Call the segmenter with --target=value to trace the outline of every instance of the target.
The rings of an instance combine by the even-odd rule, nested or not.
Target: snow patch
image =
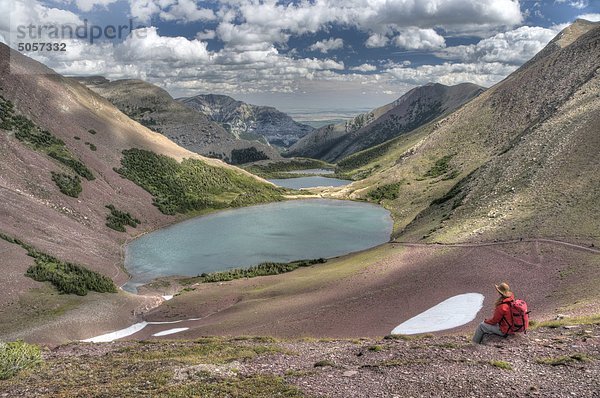
[[[103,342],[111,342],[118,339],[132,335],[140,331],[145,328],[148,324],[148,322],[141,322],[133,325],[124,329],[83,340],[81,341],[86,342],[100,343]]]
[[[169,321],[141,322],[124,329],[98,336],[83,340],[80,341],[85,342],[94,342],[92,343],[111,342],[120,339],[124,337],[130,336],[142,330],[148,325],[158,325],[175,324],[185,322],[197,321],[203,318],[190,318],[181,320]],[[188,328],[178,328],[181,329],[190,329]]]
[[[172,295],[163,295],[162,298],[167,301],[173,299],[174,296]]]
[[[420,314],[404,322],[392,330],[391,334],[402,334],[406,335],[424,333],[450,329],[466,324],[473,320],[482,307],[484,299],[484,295],[477,293],[467,293],[451,297]]]
[[[190,328],[186,327],[181,327],[183,328],[176,328],[170,329],[153,334],[152,336],[157,337],[164,336],[177,333],[188,330]]]

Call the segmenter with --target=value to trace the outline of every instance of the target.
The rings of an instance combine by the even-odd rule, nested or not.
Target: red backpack
[[[509,323],[509,329],[507,334],[513,334],[519,332],[526,333],[529,326],[529,312],[527,304],[524,300],[519,299],[511,302],[509,304],[512,321],[512,323]]]

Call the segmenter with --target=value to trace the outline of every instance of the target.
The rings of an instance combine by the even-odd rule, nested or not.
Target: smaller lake
[[[270,182],[278,186],[293,189],[297,189],[317,187],[338,187],[348,185],[353,181],[333,178],[324,177],[320,176],[310,176],[308,177],[301,177],[285,179],[269,179]]]
[[[126,246],[125,266],[132,276],[132,280],[126,285],[127,290],[161,276],[178,275],[191,276],[238,267],[246,267],[264,262],[289,262],[294,260],[333,257],[369,248],[387,242],[390,236],[393,224],[389,212],[383,208],[372,204],[337,200],[312,199],[281,202],[224,211],[191,219],[142,236]]]
[[[327,169],[307,169],[303,170],[296,170],[285,172],[288,174],[309,174],[322,175],[326,175],[333,174],[335,170]]]

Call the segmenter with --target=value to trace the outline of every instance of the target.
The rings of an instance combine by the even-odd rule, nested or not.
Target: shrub
[[[324,367],[328,366],[330,367],[334,367],[336,366],[335,363],[329,360],[319,360],[321,361],[317,361],[314,365],[314,367]]]
[[[61,150],[52,150],[48,152],[48,156],[52,157],[61,163],[69,167],[74,171],[80,176],[90,181],[94,180],[95,178],[90,170],[80,161],[76,159],[65,149]]]
[[[456,155],[451,154],[443,157],[437,160],[433,166],[425,173],[425,177],[432,178],[436,178],[443,175],[449,172],[448,179],[455,178],[458,174],[452,169],[449,163],[451,159]]]
[[[130,213],[121,211],[116,209],[113,205],[106,205],[105,207],[109,209],[110,211],[106,218],[106,226],[117,231],[122,232],[126,232],[125,226],[127,225],[136,228],[141,222],[137,219],[130,215]]]
[[[281,200],[281,190],[268,184],[258,182],[253,178],[229,169],[210,165],[198,159],[185,159],[180,163],[170,157],[139,149],[124,150],[120,168],[114,170],[124,177],[132,181],[150,193],[154,198],[154,204],[165,214],[171,215],[207,209],[215,209],[242,206],[272,201]]]
[[[44,153],[68,167],[81,176],[91,181],[95,179],[91,171],[69,151],[62,140],[56,137],[48,131],[40,128],[34,124],[31,120],[24,116],[15,114],[13,104],[9,101],[0,96],[0,118],[2,119],[0,127],[9,130],[13,130],[15,134],[15,138],[31,147],[35,150]],[[75,139],[80,139],[76,135]]]
[[[235,149],[231,151],[231,163],[236,165],[253,162],[255,161],[264,160],[268,159],[268,156],[263,152],[258,150],[254,147],[248,147],[250,148],[239,149]]]
[[[0,341],[0,380],[5,380],[10,378],[22,370],[34,367],[42,363],[41,351],[39,346],[30,344],[20,341],[5,343]]]
[[[91,149],[89,150],[96,151],[97,149],[96,145],[93,145],[95,144],[89,142],[85,142],[85,146],[86,145]]]
[[[198,282],[206,283],[228,281],[236,279],[273,275],[290,272],[302,267],[307,267],[312,265],[326,263],[327,259],[319,258],[320,259],[300,260],[288,263],[282,263],[266,262],[247,268],[238,268],[220,272],[209,273],[205,273],[196,277],[179,280],[183,284],[190,284]]]
[[[82,296],[86,295],[89,291],[117,293],[117,289],[113,281],[109,278],[103,275],[79,265],[62,261],[54,257],[44,253],[36,249],[32,246],[19,240],[0,233],[0,238],[11,243],[18,244],[26,250],[29,256],[35,259],[35,264],[28,268],[25,275],[39,282],[51,282],[59,292],[67,294],[76,294]]]
[[[402,182],[399,182],[380,186],[368,192],[367,197],[375,202],[379,203],[383,200],[393,200],[397,199],[399,195],[399,190]]]
[[[93,135],[98,134],[96,133],[98,132],[93,129],[89,129],[88,132],[89,133]]]
[[[61,192],[66,195],[72,197],[77,198],[82,191],[81,181],[78,176],[73,176],[66,174],[62,173],[58,173],[52,172],[52,179],[56,184]]]
[[[506,370],[511,370],[513,369],[511,364],[505,361],[497,360],[494,360],[490,361],[490,364],[495,367]]]
[[[585,354],[577,353],[575,354],[556,357],[539,358],[535,361],[540,364],[555,366],[566,365],[573,362],[584,362],[590,360]]]

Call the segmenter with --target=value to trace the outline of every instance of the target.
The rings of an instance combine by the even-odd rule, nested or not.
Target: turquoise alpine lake
[[[372,204],[338,200],[308,199],[273,203],[223,211],[191,219],[141,236],[126,246],[125,265],[133,279],[123,288],[135,291],[135,287],[158,277],[177,275],[191,276],[234,268],[251,266],[264,262],[289,262],[294,260],[333,257],[369,248],[388,241],[392,230],[392,220],[388,210]]]
[[[306,177],[301,177],[281,179],[269,179],[268,181],[278,186],[293,189],[298,189],[316,187],[335,187],[344,186],[349,184],[353,181],[326,177],[320,176],[308,176]]]

